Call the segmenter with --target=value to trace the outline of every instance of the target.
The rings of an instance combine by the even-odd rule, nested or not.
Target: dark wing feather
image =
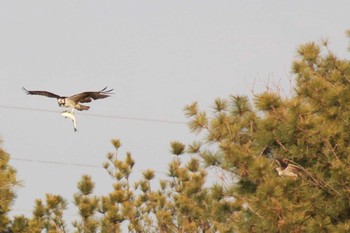
[[[81,103],[88,103],[92,101],[92,98],[88,97],[86,97],[86,98],[79,101]]]
[[[112,89],[106,91],[107,86],[105,88],[99,91],[95,92],[91,91],[87,92],[83,92],[69,97],[69,99],[70,99],[76,102],[86,103],[87,102],[91,102],[93,98],[93,100],[101,99],[109,97],[111,93]]]
[[[55,94],[50,92],[44,91],[30,91],[26,89],[23,86],[22,90],[28,95],[40,95],[45,96],[51,98],[61,98],[61,96]]]

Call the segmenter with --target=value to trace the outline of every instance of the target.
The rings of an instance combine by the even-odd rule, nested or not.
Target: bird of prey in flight
[[[113,89],[105,90],[108,88],[106,87],[99,91],[90,91],[84,92],[67,97],[58,95],[47,91],[32,91],[28,90],[23,87],[23,91],[28,95],[38,95],[45,96],[51,98],[56,98],[59,106],[67,108],[71,108],[71,111],[67,110],[62,112],[61,114],[63,117],[72,119],[73,124],[75,133],[77,130],[77,126],[76,119],[74,115],[74,110],[76,109],[80,111],[88,110],[91,107],[81,104],[82,103],[88,103],[92,101],[93,100],[103,99],[109,97],[112,93]]]
[[[59,106],[67,108],[71,108],[71,113],[74,113],[75,108],[76,109],[80,111],[87,110],[91,107],[84,105],[80,104],[82,103],[87,103],[93,101],[91,100],[96,100],[105,98],[110,96],[112,90],[114,89],[107,90],[106,91],[107,87],[99,91],[90,91],[84,92],[67,97],[58,95],[47,91],[32,91],[28,90],[23,87],[23,91],[28,95],[38,95],[45,96],[51,98],[56,98]]]

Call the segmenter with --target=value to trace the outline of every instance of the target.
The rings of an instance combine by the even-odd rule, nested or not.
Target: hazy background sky
[[[71,203],[76,184],[84,173],[91,175],[96,183],[96,194],[105,194],[111,190],[111,180],[101,165],[105,160],[105,155],[114,149],[109,141],[113,138],[120,138],[123,144],[119,157],[124,157],[126,151],[131,151],[136,162],[134,178],[141,178],[141,169],[154,168],[161,177],[166,172],[168,163],[172,158],[169,152],[169,144],[173,139],[189,143],[195,138],[187,128],[183,110],[185,105],[198,101],[201,107],[208,109],[216,98],[239,94],[250,95],[254,81],[256,93],[264,90],[269,79],[279,84],[287,93],[289,89],[290,68],[299,44],[329,38],[330,47],[339,57],[348,58],[349,39],[345,35],[345,31],[350,28],[350,1],[187,1],[82,1],[62,0],[58,1],[33,0],[29,1],[0,1],[0,136],[4,141],[3,146],[12,156],[11,164],[18,170],[18,176],[26,185],[19,189],[13,213],[29,215],[36,198],[43,198],[46,193],[60,194]],[[115,95],[110,98],[90,103],[91,110],[76,114],[79,132],[74,133],[71,121],[60,116],[61,110],[54,99],[36,96],[26,96],[21,90],[22,86],[32,90],[46,90],[62,95],[69,95],[89,90],[99,90],[106,86],[115,89]],[[70,203],[68,216],[73,218],[76,211]],[[42,108],[49,112],[35,111]],[[93,165],[89,166],[77,166],[73,164]],[[39,161],[56,162],[51,164]],[[7,108],[16,107],[25,109]]]

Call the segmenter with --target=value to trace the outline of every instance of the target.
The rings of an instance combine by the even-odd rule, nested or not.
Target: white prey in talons
[[[77,129],[77,124],[76,119],[74,113],[73,113],[69,111],[64,111],[60,113],[62,114],[61,115],[66,118],[68,117],[68,118],[72,119],[74,130],[76,133]]]

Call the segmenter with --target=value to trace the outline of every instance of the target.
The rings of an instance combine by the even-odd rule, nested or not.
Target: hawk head
[[[65,98],[58,98],[57,101],[59,106],[61,107],[65,106]]]

